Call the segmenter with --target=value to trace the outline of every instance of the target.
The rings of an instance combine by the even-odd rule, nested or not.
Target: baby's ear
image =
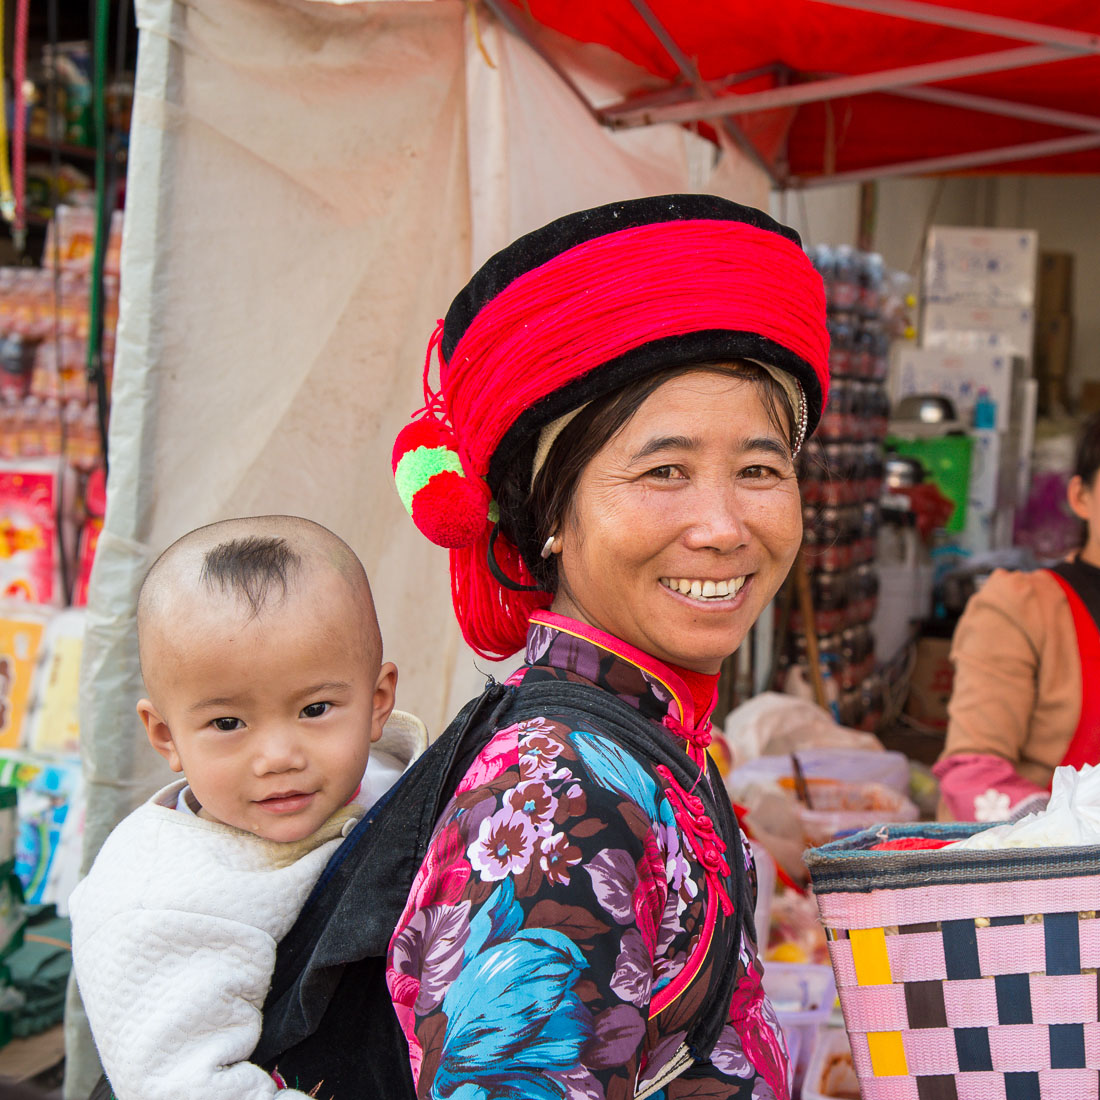
[[[386,662],[381,666],[374,690],[371,735],[371,741],[376,742],[381,738],[384,726],[394,708],[398,675],[397,667],[391,662]]]
[[[182,773],[182,764],[174,743],[170,729],[150,700],[142,698],[137,705],[137,712],[145,728],[150,743],[155,750],[166,759],[172,771]]]

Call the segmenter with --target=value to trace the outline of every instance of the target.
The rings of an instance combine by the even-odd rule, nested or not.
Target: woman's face
[[[788,440],[771,422],[756,383],[718,372],[694,371],[670,379],[651,394],[621,430],[593,458],[581,474],[570,510],[560,529],[559,585],[552,610],[582,620],[665,662],[701,672],[717,672],[723,659],[735,650],[785,578],[799,547],[802,533],[800,498]]]

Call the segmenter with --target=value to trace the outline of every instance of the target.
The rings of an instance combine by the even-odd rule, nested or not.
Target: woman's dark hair
[[[532,485],[529,461],[517,461],[506,474],[496,494],[502,532],[523,551],[525,546],[542,546],[546,539],[559,529],[571,506],[580,477],[590,461],[629,421],[651,394],[675,376],[701,371],[725,374],[750,382],[757,387],[772,425],[787,439],[793,452],[796,443],[797,417],[785,390],[765,369],[753,363],[737,361],[730,363],[706,363],[676,366],[650,374],[586,405],[563,429],[552,446]],[[524,559],[540,589],[555,593],[558,579],[556,554],[546,559],[524,552]]]
[[[1074,474],[1080,477],[1085,485],[1092,488],[1100,465],[1100,412],[1096,412],[1087,417],[1082,426],[1078,437],[1075,461]]]

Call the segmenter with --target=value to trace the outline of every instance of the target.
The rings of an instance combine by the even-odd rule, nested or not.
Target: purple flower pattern
[[[389,964],[390,988],[411,1048],[419,1100],[451,1098],[458,1065],[463,1099],[629,1100],[637,1083],[653,1080],[682,1044],[691,1023],[690,1012],[723,960],[706,958],[684,993],[657,1017],[649,1018],[651,997],[682,973],[703,933],[707,895],[704,873],[666,812],[654,814],[653,790],[661,807],[663,783],[652,763],[624,756],[614,743],[588,733],[583,744],[571,740],[572,730],[550,719],[535,719],[501,730],[473,766],[437,824],[431,847],[445,874],[445,851],[469,861],[470,872],[445,905],[408,906],[392,942]],[[532,625],[525,677],[588,681],[611,691],[654,720],[654,736],[667,737],[660,720],[668,710],[668,692],[657,680],[595,643],[540,625]],[[697,1066],[656,1094],[657,1100],[779,1100],[751,1060],[732,1016],[708,1065]],[[468,1000],[472,966],[483,965],[488,981],[510,957],[509,942],[516,958],[543,960],[523,1020]],[[559,1059],[532,1072],[527,1051],[534,1035]],[[565,942],[584,960],[572,987],[555,985],[571,972]],[[757,957],[750,945],[739,961],[739,973]],[[773,1013],[759,1009],[753,1018],[775,1028]],[[561,1051],[579,1051],[571,1068],[561,1062]],[[468,1045],[474,1034],[485,1058]],[[526,995],[521,982],[507,996]],[[759,981],[751,970],[744,981]]]

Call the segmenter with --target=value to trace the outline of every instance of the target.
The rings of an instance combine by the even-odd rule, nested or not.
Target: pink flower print
[[[505,796],[505,803],[516,813],[525,815],[541,833],[546,834],[552,831],[552,820],[557,809],[558,801],[542,781],[529,781],[520,783]]]
[[[422,908],[433,905],[452,905],[458,902],[471,876],[471,866],[464,858],[461,832],[457,824],[451,823],[440,830],[428,849],[426,857],[415,878],[410,896],[410,905],[406,907],[406,915],[412,908]]]
[[[518,746],[520,774],[524,781],[544,780],[554,772],[557,758],[563,750],[563,744],[546,734],[554,727],[539,728],[533,733],[525,733]],[[523,725],[535,726],[534,722]]]
[[[420,983],[417,977],[401,974],[390,968],[386,976],[397,1019],[407,1041],[412,1075],[415,1083],[418,1083],[423,1059],[423,1051],[415,1032],[416,1017],[413,1007],[418,996]]]
[[[478,755],[456,788],[455,794],[461,794],[491,782],[506,770],[515,760],[517,742],[516,727],[509,727],[495,734],[485,747]]]
[[[528,817],[505,806],[481,823],[476,840],[470,845],[468,852],[471,864],[484,881],[499,881],[511,874],[519,874],[526,869],[532,857],[538,833]]]
[[[571,844],[564,833],[555,833],[540,839],[540,866],[549,881],[559,885],[568,885],[570,876],[569,869],[581,861],[581,850]]]
[[[730,1019],[737,1031],[744,1051],[761,1077],[768,1083],[777,1100],[789,1100],[788,1078],[790,1065],[780,1026],[763,992],[759,975],[751,966],[735,988],[731,1003]]]
[[[657,943],[657,931],[665,906],[668,888],[664,875],[664,866],[659,853],[656,840],[651,831],[645,833],[644,840],[644,853],[637,865],[637,884],[633,892],[633,906],[637,927],[650,960],[654,959]]]

